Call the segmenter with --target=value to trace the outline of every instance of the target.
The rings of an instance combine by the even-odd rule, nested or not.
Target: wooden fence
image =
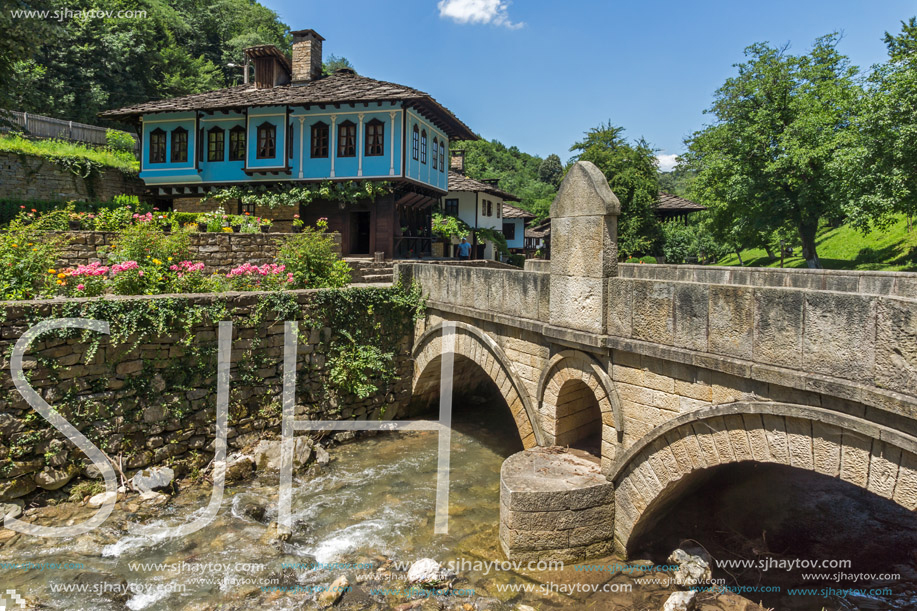
[[[0,110],[0,115],[10,123],[12,127],[5,125],[0,120],[0,131],[16,130],[22,132],[29,137],[43,139],[58,139],[84,143],[96,146],[103,146],[107,144],[106,137],[107,128],[32,114],[24,112]],[[139,154],[139,144],[136,137],[128,132],[121,132],[131,136],[135,142],[135,154]]]

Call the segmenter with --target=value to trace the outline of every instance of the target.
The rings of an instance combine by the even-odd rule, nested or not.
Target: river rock
[[[258,522],[262,521],[266,513],[266,507],[260,502],[251,498],[243,498],[238,502],[237,509],[239,514],[255,521]]]
[[[680,591],[678,592],[673,592],[664,603],[663,611],[695,611],[695,607],[696,591]]]
[[[46,468],[34,476],[35,484],[42,489],[51,491],[59,489],[65,485],[78,473],[78,469],[73,465],[62,469]]]
[[[31,477],[21,477],[11,480],[4,480],[0,479],[0,502],[6,502],[26,495],[34,491],[37,487],[35,483]]]
[[[315,445],[316,458],[316,462],[320,465],[327,465],[330,461],[330,456],[328,452],[320,445]]]
[[[90,591],[97,588],[101,596],[122,604],[126,602],[130,598],[131,593],[128,587],[128,583],[124,578],[111,573],[94,571],[79,573],[73,579],[73,583],[88,586],[87,590]]]
[[[281,466],[281,440],[261,440],[255,448],[254,453],[254,461],[256,468],[260,471],[278,471]],[[293,447],[293,464],[295,470],[307,465],[312,453],[312,439],[301,436],[294,439]]]
[[[146,504],[156,506],[168,503],[171,498],[169,495],[149,490],[140,494],[139,499]]]
[[[226,463],[225,468],[225,480],[229,482],[240,481],[246,479],[251,473],[255,466],[254,460],[249,456],[243,455],[229,458]],[[217,476],[220,468],[219,464],[214,470],[214,480]]]
[[[413,563],[409,569],[407,575],[408,581],[412,584],[420,584],[424,586],[435,587],[440,587],[444,586],[453,580],[457,576],[453,572],[447,569],[431,558],[424,558]]]
[[[683,587],[687,587],[711,583],[712,574],[709,563],[705,559],[698,555],[694,555],[690,554],[683,549],[679,548],[672,552],[668,558],[668,564],[679,566],[673,576],[675,583]]]
[[[117,502],[118,496],[116,491],[106,491],[93,496],[88,500],[87,505],[91,508],[97,508],[107,503]]]
[[[174,471],[168,467],[153,467],[144,470],[134,475],[131,481],[133,488],[142,493],[168,488],[174,478]]]
[[[22,507],[20,504],[12,503],[0,503],[0,524],[6,518],[18,518],[22,513]]]
[[[320,592],[317,596],[317,602],[323,607],[329,607],[335,604],[340,599],[343,594],[345,589],[349,586],[349,582],[346,577],[346,576],[342,575],[334,580],[327,590]]]

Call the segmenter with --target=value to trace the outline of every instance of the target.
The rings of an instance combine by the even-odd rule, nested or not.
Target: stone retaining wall
[[[278,250],[277,241],[295,235],[287,233],[271,233],[263,234],[199,232],[190,234],[191,260],[204,263],[210,271],[225,272],[246,262],[259,265],[275,262]],[[104,255],[118,235],[114,232],[74,231],[65,234],[72,239],[58,263],[60,267],[73,267],[96,260],[104,260]],[[341,234],[332,234],[338,254],[340,253]]]
[[[74,446],[39,417],[13,387],[9,361],[12,345],[29,327],[46,318],[86,316],[111,322],[111,336],[74,331],[64,337],[52,332],[37,338],[24,358],[24,366],[29,383],[54,409],[129,472],[149,465],[170,464],[180,476],[205,465],[211,458],[214,438],[217,320],[233,320],[229,440],[230,449],[251,445],[262,435],[279,433],[284,333],[284,320],[301,320],[297,368],[297,417],[313,419],[391,419],[405,415],[410,394],[412,321],[410,315],[384,299],[387,289],[354,289],[336,292],[330,305],[328,291],[305,290],[270,296],[265,293],[231,293],[216,295],[173,295],[1,303],[0,342],[0,502],[28,495],[37,489],[56,490],[81,473],[90,476],[89,463]],[[370,378],[379,390],[363,400],[329,384],[329,360],[332,356],[330,314],[355,307],[348,330],[352,333],[379,323],[382,330],[363,335],[383,350],[394,352],[395,381]],[[93,355],[90,345],[95,337],[101,340]],[[367,317],[367,304],[374,304],[374,314]]]
[[[42,157],[5,152],[0,152],[0,199],[55,201],[110,201],[115,195],[124,194],[141,195],[144,190],[144,183],[136,174],[126,174],[116,169],[108,169],[98,174],[91,174],[88,178],[84,178]]]

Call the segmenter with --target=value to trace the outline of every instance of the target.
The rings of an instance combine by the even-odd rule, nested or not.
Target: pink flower
[[[83,291],[85,289],[85,285],[81,284],[80,284],[75,288],[79,291]]]
[[[140,267],[136,261],[131,260],[118,264],[112,265],[111,270],[113,275],[116,275],[124,271],[128,271]],[[143,273],[144,272],[140,271],[139,273],[142,277]]]

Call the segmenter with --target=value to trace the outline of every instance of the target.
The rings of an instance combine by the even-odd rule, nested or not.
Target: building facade
[[[277,210],[239,209],[225,210],[230,214],[246,212],[272,217],[281,228],[290,225],[296,213],[308,224],[327,217],[330,229],[341,233],[344,255],[359,255],[383,252],[387,258],[420,256],[431,252],[430,220],[432,207],[447,191],[450,141],[477,138],[468,127],[428,94],[415,89],[357,75],[351,70],[340,70],[331,75],[322,75],[321,49],[323,38],[312,30],[294,31],[292,60],[271,44],[245,50],[255,69],[254,82],[235,87],[142,104],[102,113],[102,117],[136,123],[142,138],[141,177],[149,189],[149,195],[178,210],[199,212],[218,208],[210,194],[229,185],[280,190],[293,185],[351,181],[385,183],[387,194],[357,204],[327,199]]]

